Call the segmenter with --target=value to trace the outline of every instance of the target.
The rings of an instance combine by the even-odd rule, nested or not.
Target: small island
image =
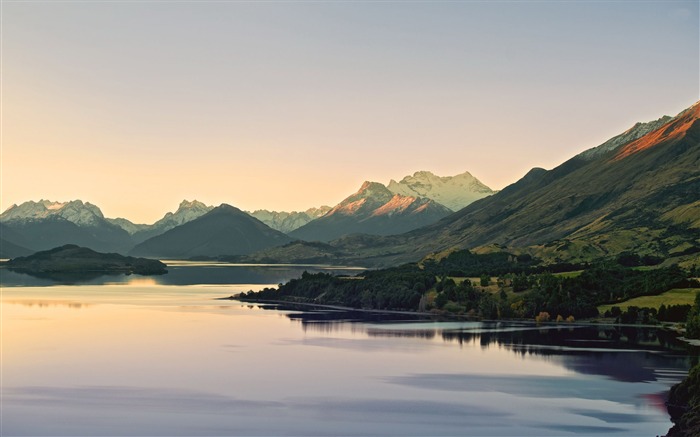
[[[70,244],[48,250],[37,252],[32,255],[11,259],[4,264],[7,268],[24,273],[35,274],[62,274],[66,273],[75,274],[95,273],[108,274],[120,274],[158,275],[167,273],[166,265],[158,260],[125,256],[115,253],[100,253],[88,248]]]

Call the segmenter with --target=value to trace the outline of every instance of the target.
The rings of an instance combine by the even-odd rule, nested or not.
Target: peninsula
[[[48,250],[37,252],[30,256],[13,258],[5,263],[6,267],[10,269],[28,273],[42,274],[65,273],[118,273],[148,275],[155,275],[167,273],[165,264],[157,260],[120,255],[115,253],[100,253],[87,248],[70,244]]]

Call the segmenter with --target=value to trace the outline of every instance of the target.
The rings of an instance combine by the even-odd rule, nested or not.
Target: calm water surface
[[[247,304],[213,299],[262,286],[261,281],[233,284],[168,285],[156,279],[133,276],[113,283],[102,281],[95,284],[7,287],[2,288],[2,435],[464,435],[537,436],[593,435],[652,436],[665,433],[671,425],[663,403],[667,390],[684,376],[694,354],[665,333],[653,330],[546,326],[513,323],[447,322],[334,311],[313,311]],[[286,279],[271,267],[270,285]]]

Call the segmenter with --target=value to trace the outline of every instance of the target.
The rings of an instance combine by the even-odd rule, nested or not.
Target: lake
[[[532,436],[591,435],[654,436],[665,433],[671,425],[663,402],[670,387],[684,377],[696,353],[666,332],[652,329],[460,321],[439,321],[407,315],[302,309],[215,299],[288,280],[304,271],[355,272],[329,266],[240,266],[215,263],[175,263],[168,275],[157,277],[132,276],[88,278],[86,282],[19,277],[2,269],[2,435],[172,435],[195,436],[236,435],[417,435]]]

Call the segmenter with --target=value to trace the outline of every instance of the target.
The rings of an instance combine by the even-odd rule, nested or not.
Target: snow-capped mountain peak
[[[331,207],[325,205],[317,208],[313,207],[301,212],[294,211],[290,212],[280,211],[258,210],[251,212],[247,213],[256,218],[272,228],[284,233],[288,233],[306,224],[315,219],[323,216],[331,210]]]
[[[35,220],[40,220],[55,216],[60,217],[81,226],[94,226],[99,224],[104,217],[100,209],[96,206],[87,202],[83,203],[81,200],[77,200],[66,202],[56,202],[43,199],[37,202],[33,201],[24,202],[20,205],[14,205],[7,209],[0,217],[0,222],[19,222]]]
[[[168,212],[160,219],[151,225],[141,224],[135,224],[128,220],[123,218],[111,219],[106,219],[111,223],[120,227],[133,236],[136,242],[141,242],[149,238],[163,233],[169,230],[198,218],[212,210],[214,208],[196,200],[191,201],[183,200],[179,205],[175,212]]]
[[[387,188],[393,193],[416,197],[424,197],[435,201],[454,211],[461,209],[474,201],[495,193],[491,189],[482,183],[468,172],[462,173],[454,176],[440,177],[429,171],[417,171],[412,175],[404,177],[399,183],[392,179]]]
[[[213,207],[208,206],[203,203],[196,200],[191,201],[183,200],[179,205],[177,212],[188,210],[211,210]]]
[[[164,228],[170,229],[198,218],[210,211],[214,208],[196,200],[191,201],[183,200],[179,205],[178,209],[174,213],[170,212],[166,213],[164,217],[153,224],[153,227]]]
[[[62,208],[66,206],[67,202],[53,202],[42,200],[43,201],[39,201],[49,210],[57,210]]]

